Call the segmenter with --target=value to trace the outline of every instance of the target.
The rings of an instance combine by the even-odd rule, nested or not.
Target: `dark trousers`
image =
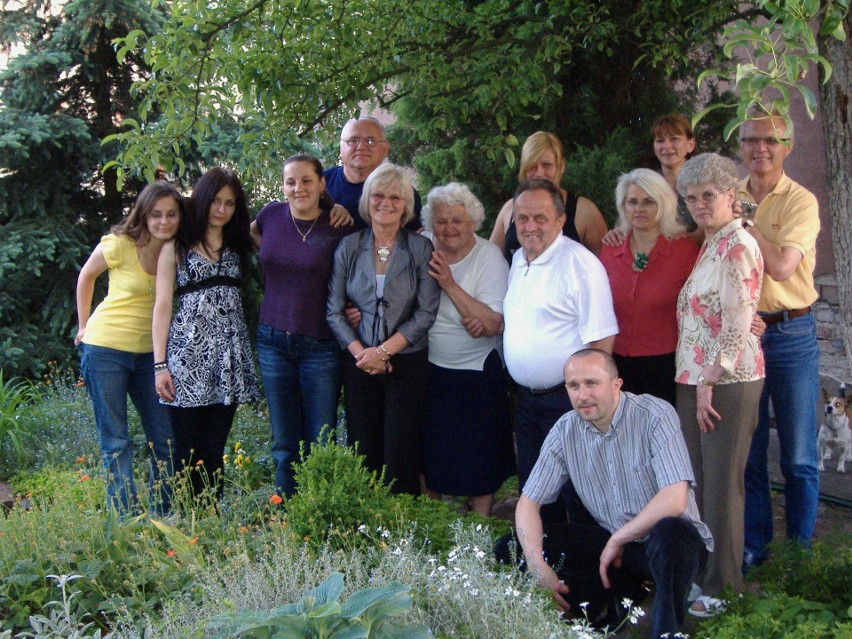
[[[617,364],[619,375],[623,381],[622,390],[628,391],[635,394],[649,394],[669,402],[674,408],[676,401],[676,390],[675,379],[676,373],[675,352],[663,355],[630,357],[613,354],[613,358]]]
[[[653,527],[645,541],[626,543],[620,568],[611,565],[608,570],[611,589],[605,589],[599,574],[600,556],[611,535],[608,531],[596,524],[544,524],[543,550],[546,561],[569,588],[569,593],[563,596],[576,614],[580,614],[582,604],[587,604],[586,615],[593,621],[609,606],[618,606],[625,597],[636,603],[643,581],[654,580],[656,593],[652,615],[651,638],[656,639],[668,632],[671,637],[678,631],[684,619],[690,587],[706,561],[708,553],[695,527],[683,518],[663,518]],[[517,563],[523,558],[521,546],[512,532],[497,541],[495,553],[500,563]],[[526,563],[521,560],[520,567],[525,570]]]
[[[217,498],[222,498],[224,487],[223,480],[224,470],[223,455],[228,436],[232,427],[237,405],[212,404],[207,406],[186,408],[170,406],[169,411],[175,438],[175,458],[181,468],[188,468],[193,494],[198,497],[207,487],[214,487]]]
[[[541,447],[548,433],[561,416],[572,410],[572,406],[566,390],[560,387],[549,393],[537,394],[525,387],[518,385],[514,424],[516,442],[519,491],[522,490],[539,456]],[[567,522],[566,510],[573,523],[594,523],[594,519],[586,512],[569,479],[563,488],[560,497],[552,504],[543,505],[540,511],[543,522],[555,524]]]
[[[391,490],[396,493],[420,494],[420,475],[423,469],[422,458],[422,434],[428,374],[428,351],[424,350],[408,354],[397,354],[392,359],[392,372],[382,375],[369,375],[357,367],[353,356],[346,351],[343,366],[344,396],[347,420],[347,441],[350,446],[357,445],[359,453],[364,454],[366,466],[371,470],[379,472],[386,466],[385,480],[392,483]]]

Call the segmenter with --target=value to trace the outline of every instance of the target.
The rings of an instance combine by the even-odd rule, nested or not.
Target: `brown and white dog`
[[[845,473],[845,461],[852,461],[852,432],[849,427],[850,420],[847,412],[852,404],[852,398],[846,398],[845,385],[841,385],[839,397],[830,397],[824,388],[822,392],[825,403],[825,420],[818,433],[819,467],[820,472],[824,470],[823,460],[830,460],[832,456],[832,448],[837,450],[838,456],[837,472]]]

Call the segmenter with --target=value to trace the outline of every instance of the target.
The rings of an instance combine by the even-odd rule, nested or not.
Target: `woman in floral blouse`
[[[750,330],[761,289],[763,263],[757,243],[743,228],[744,221],[734,215],[737,176],[734,162],[717,154],[700,154],[686,162],[678,178],[678,190],[684,198],[696,223],[705,231],[706,237],[697,262],[679,295],[677,308],[679,336],[676,356],[677,409],[698,486],[696,491],[703,518],[713,534],[715,546],[699,584],[703,591],[690,610],[691,614],[702,617],[716,615],[724,606],[717,596],[724,587],[738,589],[742,586],[741,561],[743,551],[744,473],[752,434],[757,424],[758,404],[763,384],[764,362],[759,340]]]

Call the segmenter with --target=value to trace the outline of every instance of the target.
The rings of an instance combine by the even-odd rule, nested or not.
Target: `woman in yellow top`
[[[154,298],[156,268],[161,246],[176,235],[183,207],[183,198],[174,187],[164,182],[157,182],[147,186],[140,194],[130,214],[103,237],[83,267],[78,278],[76,296],[79,328],[74,341],[80,347],[83,378],[91,398],[99,437],[102,464],[107,477],[107,505],[125,513],[136,507],[138,502],[132,471],[133,442],[129,432],[127,414],[127,395],[134,402],[145,433],[150,464],[149,482],[151,507],[161,514],[169,510],[169,496],[162,480],[172,472],[171,449],[173,437],[167,408],[160,404],[154,388],[153,349],[151,328]],[[91,312],[95,280],[106,270],[109,278],[107,297]]]

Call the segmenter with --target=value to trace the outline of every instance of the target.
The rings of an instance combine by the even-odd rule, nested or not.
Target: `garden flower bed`
[[[106,511],[93,424],[84,390],[67,378],[39,389],[39,397],[15,405],[16,431],[27,445],[21,448],[0,440],[0,479],[10,479],[18,494],[16,503],[0,522],[0,639],[14,636],[167,638],[331,636],[481,638],[602,637],[584,622],[563,622],[547,596],[520,572],[496,565],[491,552],[495,538],[507,530],[507,523],[459,513],[453,504],[389,494],[382,480],[365,470],[355,452],[331,442],[316,447],[298,472],[299,494],[281,505],[271,489],[270,437],[266,415],[241,407],[227,455],[225,500],[216,508],[191,506],[176,479],[178,512],[165,519],[150,518],[144,510],[123,520]],[[852,637],[852,549],[847,535],[806,555],[777,550],[778,559],[763,569],[760,591],[732,601],[731,613],[694,628],[694,637]],[[644,629],[620,632],[640,636]]]

